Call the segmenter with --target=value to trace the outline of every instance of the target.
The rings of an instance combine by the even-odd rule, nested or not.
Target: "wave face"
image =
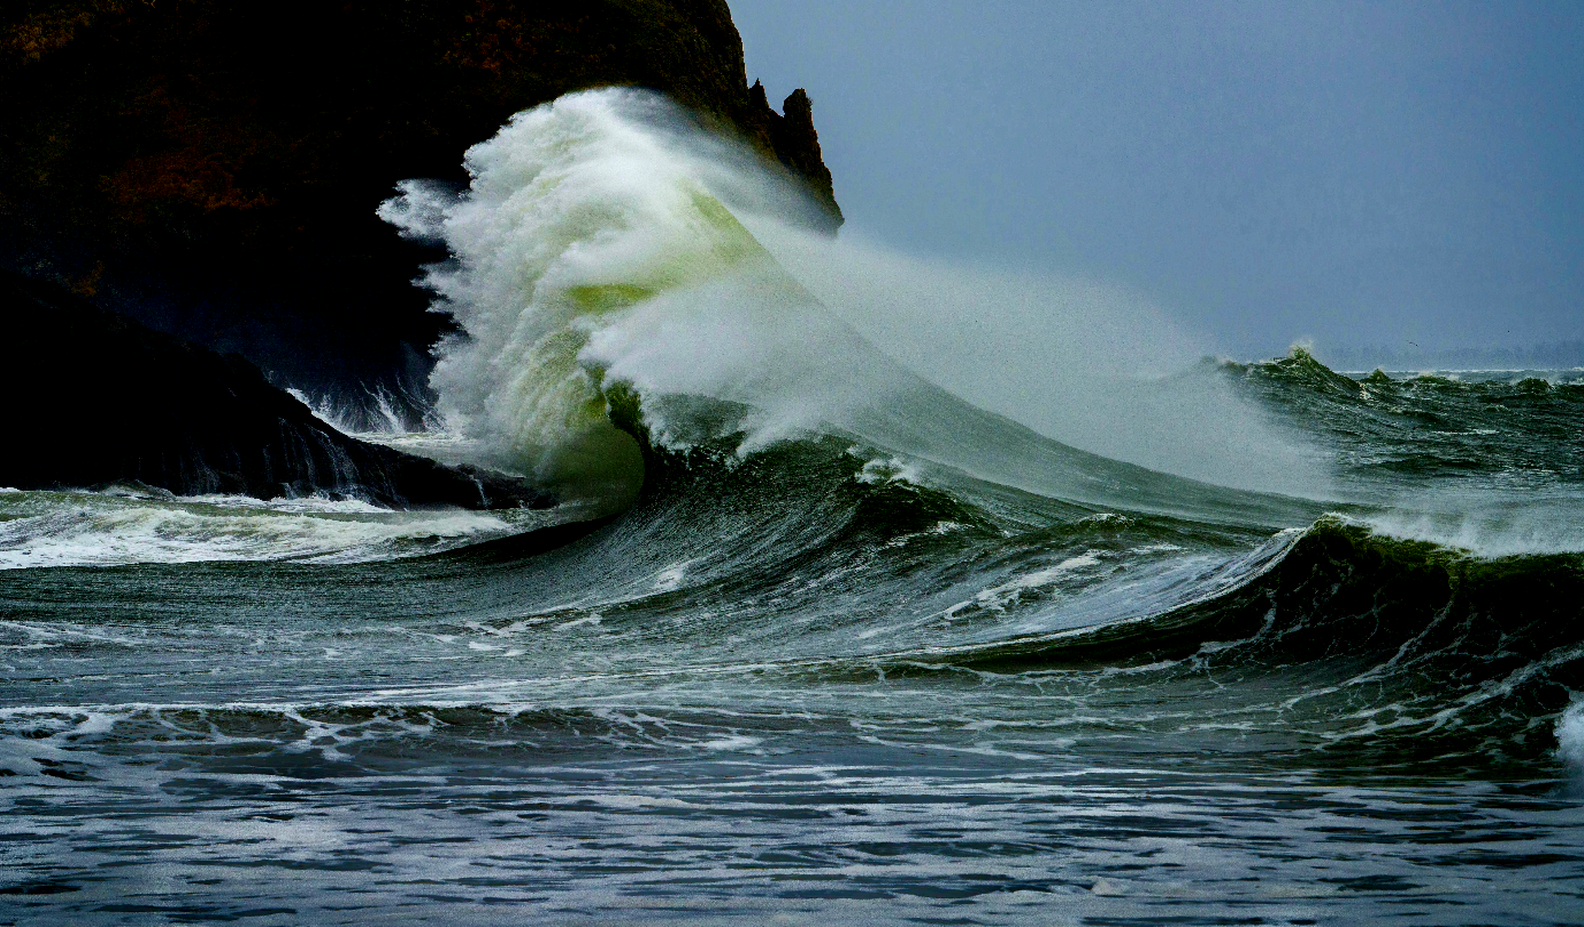
[[[414,181],[379,212],[410,236],[442,240],[455,257],[424,278],[463,332],[440,346],[432,383],[447,421],[497,463],[527,470],[543,480],[630,500],[641,479],[641,463],[632,437],[609,423],[603,390],[608,377],[634,378],[639,364],[687,387],[712,386],[716,395],[766,376],[761,367],[802,338],[808,300],[721,200],[726,196],[765,206],[777,192],[762,175],[729,168],[730,149],[718,142],[692,152],[664,133],[684,117],[661,98],[629,91],[575,95],[518,116],[494,138],[470,149],[465,162],[473,184],[460,194]]]
[[[805,234],[802,193],[659,98],[602,90],[523,114],[467,155],[468,189],[409,182],[380,214],[454,255],[423,279],[460,331],[437,350],[435,431],[367,436],[438,457],[513,469],[555,483],[568,503],[547,513],[392,513],[352,502],[177,499],[131,490],[0,495],[0,800],[9,854],[0,896],[39,923],[190,921],[533,923],[1044,923],[1055,904],[1076,923],[1573,923],[1584,906],[1584,700],[1584,378],[1577,372],[1342,376],[1302,351],[1264,364],[1200,361],[1191,340],[1131,298],[1103,288],[934,266]]]

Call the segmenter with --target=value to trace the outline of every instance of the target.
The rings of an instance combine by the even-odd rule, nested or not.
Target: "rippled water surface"
[[[781,183],[654,96],[614,90],[574,95],[521,116],[468,154],[469,190],[408,182],[380,215],[454,255],[425,279],[463,333],[438,348],[436,432],[380,439],[441,457],[539,475],[568,503],[543,513],[389,512],[355,500],[176,499],[143,486],[0,494],[0,925],[319,924],[1250,924],[1577,925],[1584,921],[1584,389],[1579,371],[1342,376],[1301,350],[1272,363],[1172,366],[1115,354],[1139,327],[1089,290],[933,270],[922,287],[895,263],[846,259],[775,224]],[[1002,332],[1038,370],[986,370],[950,333],[1021,312],[1036,322]],[[951,372],[986,376],[981,409],[943,387]],[[873,305],[843,306],[842,282],[884,289]],[[910,322],[912,305],[944,293],[963,302]],[[937,340],[953,355],[902,367]]]

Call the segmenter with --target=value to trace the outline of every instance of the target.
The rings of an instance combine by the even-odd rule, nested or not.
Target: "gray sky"
[[[1070,3],[1053,0],[729,0],[746,45],[749,76],[763,79],[774,101],[802,85],[814,99],[816,125],[851,230],[913,252],[1078,274],[1135,287],[1236,355],[1276,355],[1302,337],[1322,348],[1417,343],[1426,347],[1509,346],[1584,338],[1584,3]]]

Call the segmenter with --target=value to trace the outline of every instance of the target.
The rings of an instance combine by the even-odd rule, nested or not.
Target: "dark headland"
[[[0,455],[0,484],[22,488],[96,485],[133,480],[179,493],[222,491],[269,497],[322,491],[360,495],[388,504],[537,505],[545,498],[517,481],[454,470],[341,436],[259,373],[333,397],[422,390],[431,346],[444,326],[412,281],[422,264],[443,256],[399,237],[373,213],[399,180],[418,176],[461,181],[460,155],[518,112],[578,89],[616,85],[664,91],[718,130],[737,135],[810,189],[833,230],[841,221],[804,92],[796,90],[776,113],[760,85],[748,85],[741,41],[724,0],[362,0],[334,4],[299,0],[20,0],[0,7],[0,264],[5,386],[14,407],[28,407]]]

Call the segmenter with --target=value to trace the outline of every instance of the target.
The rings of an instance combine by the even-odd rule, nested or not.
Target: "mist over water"
[[[834,241],[767,224],[760,233],[784,266],[826,306],[888,355],[961,398],[1083,450],[1165,472],[1227,486],[1325,499],[1334,487],[1323,451],[1233,390],[1206,360],[1217,352],[1213,342],[1181,325],[1138,293],[1094,281],[1037,275],[907,256],[872,242]]]
[[[1493,558],[1540,554],[1584,552],[1584,502],[1575,494],[1560,493],[1550,494],[1541,489],[1526,495],[1507,495],[1478,487],[1401,501],[1399,506],[1370,514],[1364,520],[1372,530],[1385,536],[1424,541]]]

